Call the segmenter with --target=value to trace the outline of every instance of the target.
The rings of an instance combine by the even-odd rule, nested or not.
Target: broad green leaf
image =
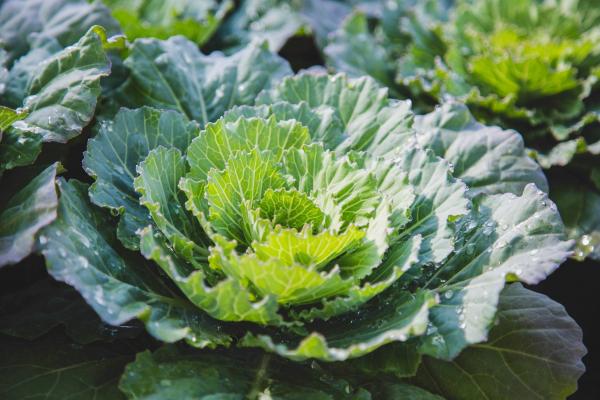
[[[42,172],[14,195],[8,202],[0,214],[0,266],[17,263],[30,254],[33,249],[37,234],[44,227],[52,222],[57,216],[58,201],[55,184],[55,180],[59,164],[53,164]]]
[[[182,35],[199,45],[204,44],[213,34],[232,5],[230,1],[219,2],[212,0],[199,1],[179,0],[160,1],[152,0],[131,1],[117,0],[104,0],[105,4],[111,8],[113,16],[118,20],[129,40],[145,37],[164,39],[177,35]]]
[[[161,111],[147,107],[135,110],[121,109],[112,121],[104,121],[100,124],[97,135],[88,142],[87,150],[84,154],[83,165],[87,173],[96,180],[90,187],[90,199],[97,205],[111,209],[121,214],[118,230],[118,236],[125,246],[132,249],[138,248],[139,237],[134,233],[148,224],[149,213],[139,202],[139,195],[134,191],[133,181],[136,174],[136,166],[147,156],[150,151],[160,146],[171,147],[184,151],[199,131],[196,123],[188,121],[183,115],[173,111]]]
[[[208,124],[198,137],[193,140],[187,151],[187,159],[190,166],[190,172],[188,176],[196,180],[206,181],[209,171],[213,168],[217,170],[223,170],[232,156],[238,151],[249,152],[254,149],[261,151],[266,150],[271,152],[273,156],[273,161],[278,162],[281,158],[284,151],[289,148],[296,148],[308,143],[310,138],[308,129],[297,122],[292,120],[284,121],[277,121],[274,116],[268,119],[250,118],[242,118],[229,122],[225,119],[220,119],[215,123]]]
[[[24,340],[2,335],[0,347],[3,356],[0,362],[0,396],[5,399],[44,398],[54,400],[73,398],[111,400],[124,398],[118,387],[118,380],[126,364],[134,358],[134,352],[142,346],[129,342],[115,343],[108,346],[104,343],[89,344],[84,346],[70,340],[62,334],[52,333],[33,341]]]
[[[285,101],[295,104],[305,102],[312,108],[327,106],[332,107],[338,115],[344,125],[347,136],[336,148],[336,152],[342,154],[350,150],[356,150],[365,151],[375,156],[384,155],[409,142],[413,137],[413,132],[411,128],[412,118],[409,102],[392,102],[388,97],[387,89],[382,88],[371,78],[350,79],[341,74],[332,76],[325,75],[319,76],[307,74],[301,74],[296,76],[283,79],[281,83],[270,91],[263,92],[257,100],[257,104],[269,104],[279,101]]]
[[[300,2],[275,0],[241,0],[217,32],[215,40],[218,48],[237,49],[253,41],[267,41],[270,49],[274,51],[279,51],[291,37],[302,32],[305,23],[300,12]]]
[[[82,128],[88,124],[93,117],[97,99],[100,94],[100,79],[110,73],[110,63],[104,51],[103,42],[105,35],[103,28],[96,26],[90,29],[78,42],[66,48],[46,61],[41,68],[32,78],[28,84],[27,93],[23,106],[28,109],[29,114],[19,125],[20,129],[29,130],[43,136],[44,141],[55,141],[63,143],[81,133]]]
[[[32,131],[19,129],[13,126],[8,131],[4,133],[0,145],[0,172],[22,166],[26,166],[31,164],[36,160],[42,149],[42,136]]]
[[[253,104],[258,93],[262,90],[269,87],[280,78],[291,73],[290,69],[286,62],[268,51],[266,46],[253,44],[230,56],[214,53],[206,56],[200,52],[195,44],[181,37],[173,37],[167,40],[139,39],[133,43],[125,63],[130,72],[129,80],[121,90],[120,99],[125,106],[138,107],[145,105],[163,109],[173,109],[198,122],[203,126],[218,119],[227,110],[235,105]]]
[[[580,137],[579,138],[566,141],[560,143],[551,148],[548,152],[542,152],[534,151],[533,154],[535,158],[543,168],[548,169],[554,166],[566,166],[572,161],[577,154],[584,153],[587,151],[587,146],[584,138]]]
[[[110,15],[110,11],[98,1],[90,2],[82,0],[6,0],[0,7],[0,38],[9,54],[9,60],[14,61],[29,51],[31,34],[35,33],[39,36],[54,37],[62,47],[74,44],[91,26],[98,25],[105,27],[110,35],[114,35],[120,31],[118,24]]]
[[[184,339],[191,345],[197,347],[214,346],[218,344],[227,345],[231,339],[229,335],[221,331],[221,325],[199,310],[195,309],[163,282],[156,272],[157,268],[121,248],[112,228],[114,222],[87,201],[87,186],[82,183],[59,181],[60,195],[58,218],[54,223],[44,229],[39,239],[49,272],[55,279],[65,282],[77,289],[87,302],[100,316],[104,321],[112,325],[120,325],[134,318],[138,318],[144,322],[148,331],[155,337],[166,342],[173,342]]]
[[[362,389],[352,387],[345,381],[328,376],[326,380],[322,371],[307,366],[287,361],[257,352],[242,351],[230,352],[188,351],[172,346],[161,348],[153,353],[146,351],[138,354],[135,361],[128,365],[121,379],[119,387],[130,399],[173,399],[188,400],[201,398],[248,399],[269,398],[275,400],[289,400],[312,399],[319,400],[340,399],[367,400],[371,398],[368,392]]]
[[[525,189],[522,196],[517,197],[512,194],[482,196],[475,198],[472,214],[462,220],[458,232],[460,244],[446,262],[430,272],[426,271],[418,279],[427,279],[421,284],[438,292],[442,304],[430,310],[430,328],[420,348],[423,353],[439,358],[452,359],[467,345],[485,341],[490,324],[494,321],[499,295],[506,282],[519,280],[528,284],[537,284],[555,270],[571,253],[573,243],[565,240],[564,227],[556,207],[545,194],[530,184]]]
[[[565,224],[569,238],[576,240],[576,247],[573,255],[577,260],[582,260],[589,256],[591,259],[600,259],[600,194],[591,189],[583,187],[572,178],[567,176],[564,180],[558,181],[552,188],[551,194],[555,200]],[[572,179],[571,183],[567,179]]]
[[[385,299],[361,313],[352,313],[330,320],[317,332],[313,332],[304,337],[288,338],[281,340],[274,335],[247,333],[241,341],[240,346],[259,347],[293,360],[303,360],[309,358],[314,358],[329,361],[340,361],[364,355],[388,343],[399,341],[404,342],[414,336],[422,335],[427,327],[428,311],[435,302],[434,297],[428,291],[420,291],[415,295],[402,291],[388,292]]]
[[[149,152],[148,156],[137,166],[138,177],[134,179],[135,190],[141,195],[140,203],[146,207],[155,223],[167,238],[176,252],[190,262],[205,262],[208,254],[207,247],[207,239],[198,221],[185,211],[185,205],[186,199],[184,194],[179,191],[178,184],[185,173],[185,160],[178,148],[167,148],[160,146]]]
[[[14,110],[4,106],[0,106],[0,141],[2,138],[2,133],[6,130],[16,121],[23,119],[27,116],[27,110]]]
[[[359,77],[367,75],[372,77],[380,83],[388,87],[392,87],[394,83],[394,64],[385,48],[369,30],[368,21],[368,16],[361,12],[356,12],[346,19],[341,27],[328,37],[327,44],[324,51],[328,64],[337,71],[342,71],[353,77]]]
[[[419,266],[432,262],[440,263],[455,249],[454,236],[454,221],[460,216],[467,214],[470,202],[467,198],[467,185],[453,177],[448,162],[435,156],[432,150],[422,150],[416,147],[405,149],[398,157],[396,161],[402,170],[408,172],[408,180],[414,191],[415,199],[410,208],[411,220],[399,231],[399,241],[412,236],[419,235],[423,236],[423,243],[420,251]]]
[[[580,359],[587,353],[582,342],[582,331],[561,305],[542,295],[523,288],[520,284],[514,284],[504,289],[499,301],[497,318],[487,342],[474,345],[468,348],[452,361],[441,361],[425,356],[414,382],[415,383],[447,398],[519,398],[564,399],[576,391],[578,378],[584,373],[584,367]]]
[[[476,122],[466,107],[457,103],[446,103],[433,112],[415,120],[415,127],[419,143],[424,147],[431,148],[436,154],[453,164],[453,175],[468,184],[470,194],[487,193],[491,194],[511,192],[520,195],[527,183],[535,183],[539,189],[547,191],[547,182],[539,166],[527,156],[522,139],[516,132],[493,127],[487,127]]]

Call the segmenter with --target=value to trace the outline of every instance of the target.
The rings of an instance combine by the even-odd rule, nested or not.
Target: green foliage
[[[567,164],[585,170],[596,147],[584,133],[596,123],[589,109],[598,76],[594,42],[584,35],[597,24],[593,8],[582,18],[564,2],[564,17],[557,16],[549,3],[525,2],[512,9],[501,0],[460,6],[463,14],[446,19],[450,2],[309,1],[134,1],[10,0],[0,4],[0,178],[0,267],[0,280],[7,291],[0,296],[0,397],[180,399],[384,399],[499,398],[516,397],[564,398],[572,393],[583,370],[581,331],[558,304],[515,283],[538,284],[569,256],[597,256],[597,196],[590,192],[564,196],[571,188],[550,187],[561,208],[578,211],[561,215],[547,194],[548,184],[540,166]],[[290,37],[312,33],[333,66],[358,77],[313,70],[297,74],[272,50],[279,50]],[[510,126],[508,120],[536,126],[524,140],[516,131],[480,124],[475,118]],[[559,144],[548,153],[525,148],[549,131]],[[32,251],[44,257],[45,271],[26,268],[37,261]],[[600,188],[600,169],[592,168],[586,178]],[[549,97],[558,101],[540,111],[534,107]],[[551,42],[544,31],[565,39]]]

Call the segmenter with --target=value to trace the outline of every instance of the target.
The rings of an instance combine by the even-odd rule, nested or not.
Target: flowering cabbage
[[[89,141],[83,164],[94,184],[59,180],[60,202],[57,221],[43,230],[39,240],[51,276],[76,288],[107,324],[119,325],[137,316],[153,336],[165,342],[183,340],[195,347],[257,347],[292,360],[344,361],[367,355],[348,367],[375,370],[381,346],[411,355],[395,361],[395,368],[410,376],[417,370],[422,355],[451,361],[470,344],[485,341],[496,318],[499,296],[507,281],[540,282],[570,254],[572,243],[564,240],[564,228],[554,204],[531,181],[546,186],[539,168],[525,154],[522,141],[515,132],[481,126],[459,104],[450,104],[415,120],[408,102],[392,100],[371,78],[303,74],[291,76],[288,65],[258,44],[231,55],[204,55],[182,37],[164,41],[145,39],[134,41],[124,62],[130,75],[116,97],[123,106],[112,118],[99,122],[96,136]],[[118,227],[95,205],[110,209],[119,218]],[[572,390],[568,378],[558,390]]]

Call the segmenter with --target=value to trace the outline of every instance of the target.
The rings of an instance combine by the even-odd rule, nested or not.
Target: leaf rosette
[[[530,184],[513,185],[532,162],[523,155],[522,141],[509,141],[490,155],[477,150],[480,140],[459,145],[454,141],[456,130],[470,129],[474,138],[489,134],[456,104],[415,122],[409,102],[395,101],[370,78],[303,74],[264,81],[253,97],[247,94],[220,116],[200,126],[175,109],[189,110],[188,97],[162,110],[145,107],[134,110],[122,108],[112,121],[105,121],[89,144],[83,165],[96,180],[89,190],[92,202],[110,209],[121,218],[117,232],[111,231],[105,217],[84,198],[85,185],[60,181],[61,199],[58,221],[44,231],[44,251],[51,274],[75,286],[107,323],[118,324],[137,316],[154,336],[169,343],[182,339],[197,347],[228,345],[259,347],[296,361],[310,358],[336,362],[365,355],[391,342],[405,342],[417,353],[450,360],[469,344],[484,341],[494,320],[499,294],[507,281],[539,282],[569,255],[572,243],[565,240],[561,219],[546,194]],[[192,78],[161,69],[164,84],[182,90],[175,82]],[[283,72],[260,48],[244,53]],[[116,238],[130,249],[139,250],[147,262],[122,249]],[[201,93],[207,99],[221,88],[214,84]],[[136,101],[142,101],[141,77],[134,89]],[[503,161],[490,172],[488,156]],[[205,59],[214,68],[226,59]],[[452,175],[455,169],[473,188]],[[523,195],[497,194],[514,190]],[[107,169],[107,159],[118,165]]]

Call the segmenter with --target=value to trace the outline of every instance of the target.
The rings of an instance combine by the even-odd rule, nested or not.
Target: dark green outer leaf
[[[58,326],[63,326],[67,335],[77,343],[86,344],[98,341],[112,342],[120,338],[131,338],[139,335],[142,327],[135,325],[129,325],[116,328],[103,323],[98,316],[83,300],[76,290],[49,277],[48,277],[17,291],[13,291],[0,297],[0,333],[29,340],[37,339]]]
[[[37,399],[62,400],[94,399],[99,400],[116,400],[124,398],[117,388],[117,381],[126,363],[132,359],[132,344],[119,343],[107,346],[103,343],[82,346],[71,341],[62,334],[52,333],[32,342],[26,340],[0,335],[0,351],[3,355],[0,359],[0,398],[8,400]]]
[[[58,164],[56,163],[46,169],[12,197],[0,215],[0,267],[9,264],[15,264],[27,256],[33,249],[35,238],[39,230],[50,223],[56,218],[58,202],[55,184],[55,180]]]
[[[49,272],[56,279],[67,283],[76,288],[103,320],[112,325],[119,325],[138,316],[151,334],[161,340],[171,342],[184,339],[196,347],[214,346],[218,344],[227,345],[231,339],[227,334],[220,332],[221,324],[191,306],[168,288],[156,274],[156,267],[123,250],[114,236],[113,222],[87,202],[87,186],[77,181],[68,182],[61,180],[59,186],[61,195],[57,220],[43,231],[39,239]]]
[[[570,177],[567,175],[563,180],[554,182],[551,193],[553,198],[556,202],[566,225],[569,237],[577,240],[574,256],[576,259],[581,260],[588,256],[593,259],[600,260],[600,195],[597,191],[576,182],[574,177],[570,182],[566,180]]]
[[[18,123],[20,129],[31,131],[43,136],[44,141],[54,141],[64,143],[81,133],[82,128],[88,124],[92,118],[95,110],[97,99],[101,92],[100,79],[110,73],[110,62],[105,53],[104,46],[106,35],[104,28],[95,25],[76,43],[66,48],[45,61],[32,77],[27,86],[27,96],[22,105],[28,109],[29,114],[23,121]]]
[[[368,392],[351,387],[347,382],[332,377],[317,369],[287,361],[262,353],[239,350],[235,352],[191,352],[173,346],[161,348],[154,353],[147,352],[139,353],[135,362],[129,364],[120,382],[120,387],[129,398],[136,399],[190,400],[195,399],[226,399],[235,400],[267,398],[275,400],[292,400],[312,399],[325,400],[344,399],[367,400],[371,398]]]
[[[584,367],[580,359],[587,353],[582,342],[582,331],[568,315],[562,306],[545,296],[523,288],[520,284],[514,284],[504,290],[500,299],[497,324],[492,330],[488,341],[468,348],[450,363],[425,357],[414,382],[450,399],[538,399],[543,400],[564,399],[576,390],[578,378],[584,373]]]
[[[30,165],[36,160],[42,148],[42,136],[30,131],[18,129],[13,126],[10,130],[4,133],[0,146],[0,173],[4,170],[9,170],[16,167]]]

